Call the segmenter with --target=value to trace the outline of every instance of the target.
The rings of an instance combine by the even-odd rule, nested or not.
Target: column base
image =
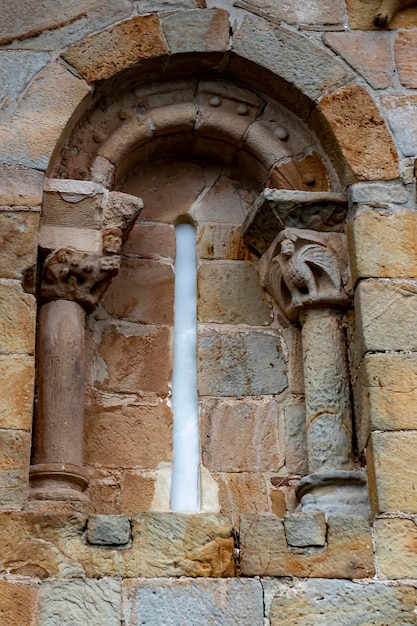
[[[370,509],[366,475],[364,470],[335,470],[326,472],[318,472],[307,476],[301,479],[296,488],[296,495],[302,512],[320,511],[330,515],[340,514],[361,516],[368,518],[370,514]]]
[[[87,496],[83,493],[88,486],[89,481],[87,471],[79,466],[68,464],[49,463],[45,464],[39,464],[31,466],[29,471],[30,485],[29,500],[80,502],[88,502]]]

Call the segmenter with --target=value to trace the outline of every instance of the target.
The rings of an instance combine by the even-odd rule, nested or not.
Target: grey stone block
[[[129,517],[121,515],[93,515],[88,518],[87,536],[88,542],[92,544],[103,545],[124,545],[128,543],[130,539],[131,527]]]
[[[303,547],[312,546],[323,547],[326,543],[326,533],[327,527],[324,513],[320,512],[307,512],[309,513],[300,512],[285,516],[284,520],[284,524],[288,546]]]
[[[348,195],[350,202],[356,204],[369,204],[373,205],[394,203],[392,204],[406,204],[408,200],[408,193],[406,188],[399,182],[377,182],[371,183],[359,182],[350,187]]]

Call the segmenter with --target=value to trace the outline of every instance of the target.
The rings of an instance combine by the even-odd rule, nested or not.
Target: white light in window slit
[[[196,345],[197,341],[197,319],[196,314],[197,288],[196,235],[195,227],[187,222],[176,225],[175,295],[174,306],[174,356],[172,394],[172,401],[174,421],[173,434],[173,464],[171,494],[171,507],[172,511],[197,512],[200,507],[199,485],[200,481],[199,468],[200,459],[199,440]]]

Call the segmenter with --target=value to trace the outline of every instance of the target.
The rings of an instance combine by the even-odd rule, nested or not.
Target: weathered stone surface
[[[284,356],[282,352],[280,337],[272,331],[260,331],[256,330],[227,333],[223,333],[213,330],[204,330],[200,332],[198,343],[198,378],[199,395],[204,396],[242,396],[280,393],[287,387],[287,369]]]
[[[23,292],[21,285],[15,281],[0,282],[0,352],[4,353],[33,354],[35,343],[35,298],[32,296]]]
[[[364,518],[347,515],[337,515],[328,517],[327,547],[314,550],[310,548],[301,553],[288,552],[283,521],[271,514],[253,514],[242,516],[240,525],[242,574],[246,576],[260,575],[271,576],[285,576],[337,578],[358,578],[369,577],[373,571],[373,549],[369,522]]]
[[[298,189],[312,192],[329,191],[330,180],[330,176],[322,157],[316,152],[299,160],[293,160],[273,168],[271,172],[268,187],[283,189]]]
[[[414,461],[417,442],[417,432],[372,432],[370,438],[366,452],[368,471],[368,482],[371,505],[373,515],[387,512],[400,511],[410,513],[417,513],[417,503],[415,495],[417,483],[417,469]]]
[[[283,443],[280,439],[279,424],[279,405],[273,398],[262,401],[248,399],[242,400],[206,398],[201,401],[200,416],[200,427],[203,464],[211,471],[224,472],[245,472],[278,471],[282,467],[284,460]]]
[[[133,515],[141,511],[146,511],[150,510],[154,495],[155,489],[155,478],[148,476],[142,476],[139,472],[128,471],[123,473],[121,484],[120,504],[122,513],[126,515]]]
[[[274,582],[275,592],[269,616],[271,626],[310,626],[326,626],[330,624],[334,626],[361,626],[367,624],[382,626],[389,624],[397,624],[406,625],[415,623],[415,606],[417,595],[416,589],[412,586],[392,587],[379,583],[364,584],[340,580],[319,580],[289,581],[278,581]]]
[[[28,450],[27,460],[24,468],[5,470],[0,470],[0,511],[9,511],[20,510],[26,505],[28,490],[28,467],[30,450]]]
[[[50,56],[44,52],[34,53],[23,51],[11,51],[2,50],[0,54],[0,119],[4,119],[12,113],[27,85],[34,77],[50,60]],[[0,39],[1,37],[1,29],[4,16],[0,17]],[[9,23],[9,29],[13,25]]]
[[[295,0],[285,0],[278,4],[270,0],[234,0],[234,6],[240,7],[259,15],[266,17],[271,21],[277,21],[282,20],[290,24],[305,25],[311,27],[321,25],[336,27],[342,27],[344,16],[344,6],[342,0],[325,0],[322,2],[309,2],[308,4],[302,5]]]
[[[218,495],[220,507],[220,512],[235,525],[241,513],[256,513],[254,512],[267,513],[269,510],[269,506],[266,479],[262,474],[254,472],[233,472],[225,473],[213,474],[213,477],[218,484]]]
[[[417,576],[417,561],[416,557],[417,545],[417,527],[415,521],[411,519],[378,519],[374,520],[374,533],[375,539],[376,557],[379,569],[383,575],[390,579],[415,579]]]
[[[369,0],[365,3],[361,0],[347,0],[347,6],[349,18],[349,24],[352,29],[360,29],[364,30],[375,29],[381,29],[374,24],[374,20],[380,8],[381,0]],[[384,27],[389,29],[404,28],[411,28],[417,26],[417,12],[415,7],[410,7],[395,14],[393,18]],[[394,2],[390,4],[394,7]]]
[[[398,159],[395,147],[388,129],[373,100],[364,88],[356,84],[351,84],[322,97],[318,106],[318,110],[326,119],[334,135],[353,180],[390,180],[398,177]]]
[[[43,192],[44,174],[36,169],[30,169],[22,167],[4,165],[0,167],[0,205],[5,206],[22,206],[35,207],[41,204]]]
[[[245,247],[241,232],[241,227],[227,224],[202,224],[199,230],[199,235],[197,243],[197,250],[198,254],[201,259],[220,259],[243,260],[249,257],[249,252]]]
[[[364,353],[369,351],[406,350],[417,351],[417,329],[415,323],[417,308],[417,286],[415,280],[402,280],[396,279],[389,282],[385,280],[370,279],[360,281],[355,292],[356,330],[355,344],[351,346],[355,358],[359,359]]]
[[[215,9],[203,11],[196,9],[176,11],[161,19],[162,30],[168,44],[169,50],[171,54],[195,52],[209,52],[224,51],[227,49],[229,41],[229,15],[227,11],[223,9]]]
[[[214,322],[228,324],[269,325],[272,321],[272,310],[259,281],[259,275],[253,264],[246,262],[238,262],[208,262],[200,264],[197,277],[198,302],[197,311],[198,319],[203,322]]]
[[[293,513],[284,517],[284,523],[287,545],[294,547],[305,547],[312,546],[323,547],[326,543],[326,537],[327,527],[324,513],[320,512],[311,512],[307,513],[302,512],[298,513]]]
[[[39,214],[20,211],[15,213],[9,212],[0,212],[0,273],[2,278],[21,278],[26,276],[29,282],[34,289],[34,279],[37,250],[37,236],[39,220]],[[33,278],[29,280],[29,272],[33,273]]]
[[[362,362],[354,388],[355,400],[358,409],[355,414],[358,442],[360,450],[364,449],[371,431],[414,430],[417,422],[417,355],[411,354],[367,354]]]
[[[339,55],[361,75],[375,89],[384,89],[390,86],[394,73],[393,58],[391,48],[391,36],[387,33],[375,33],[355,31],[353,32],[342,32],[326,33],[323,38],[324,43],[330,47],[335,53]]]
[[[400,82],[404,87],[413,89],[417,87],[417,69],[414,62],[414,56],[413,52],[417,45],[417,35],[416,31],[410,31],[408,32],[400,32],[395,40],[394,47],[394,51],[396,64]]]
[[[77,70],[79,74],[89,82],[106,79],[123,70],[133,66],[143,60],[165,55],[168,51],[158,18],[153,15],[135,17],[116,25],[90,37],[68,49],[63,55],[64,59]]]
[[[129,236],[122,249],[123,254],[130,255],[137,255],[142,258],[156,260],[163,259],[173,259],[175,256],[175,231],[173,225],[142,222],[138,220],[134,226]]]
[[[92,626],[120,626],[121,600],[121,581],[109,579],[103,580],[82,580],[65,581],[59,580],[43,582],[40,587],[39,622],[42,626],[70,626],[76,624],[88,624]]]
[[[161,461],[171,460],[172,452],[172,411],[165,403],[143,404],[138,406],[117,404],[116,398],[111,407],[92,406],[87,408],[85,430],[85,458],[87,463],[94,465],[100,465],[111,468],[156,468]],[[158,423],[158,430],[154,428]]]
[[[394,208],[399,208],[395,205],[403,205],[407,203],[409,198],[406,187],[399,181],[377,182],[358,182],[350,186],[348,192],[350,202],[354,205],[368,205],[374,208],[390,208],[392,204]]]
[[[139,393],[141,391],[151,391],[165,396],[168,392],[168,385],[171,375],[171,355],[172,351],[171,342],[171,331],[167,328],[148,325],[142,326],[124,323],[110,325],[105,331],[99,349],[99,357],[103,359],[93,373],[99,387],[107,391]]]
[[[236,188],[236,183],[242,181],[234,181],[224,176],[220,176],[208,190],[201,201],[197,202],[192,211],[193,218],[199,223],[235,224],[241,225],[248,209],[248,203],[253,200],[249,193]],[[214,111],[218,107],[211,107]]]
[[[212,623],[224,626],[259,625],[263,623],[263,611],[262,588],[259,581],[238,579],[206,580],[181,579],[165,581],[158,580],[140,581],[126,581],[123,586],[125,626],[134,626],[141,622],[147,626],[175,625],[199,626],[203,623]]]
[[[79,0],[63,5],[58,5],[52,0],[42,0],[35,5],[29,15],[23,6],[15,7],[8,3],[4,5],[5,10],[0,18],[0,43],[13,42],[11,47],[45,50],[60,48],[114,22],[130,15],[132,5],[126,0],[121,0],[116,4],[94,0]]]
[[[31,441],[30,433],[25,431],[13,430],[0,430],[0,470],[10,470],[25,469],[29,466]]]
[[[317,99],[326,91],[331,89],[334,85],[348,81],[351,77],[351,73],[339,63],[336,58],[313,44],[306,38],[284,29],[279,28],[262,19],[250,16],[245,18],[241,28],[233,36],[232,50],[237,54],[256,63],[280,76],[289,83],[296,86],[304,94],[313,101]]]
[[[74,112],[90,92],[88,85],[78,78],[57,62],[53,62],[38,74],[27,90],[24,97],[19,104],[11,121],[0,125],[0,161],[4,163],[13,163],[35,169],[46,170],[51,156],[63,131]],[[60,97],[55,97],[58,92]]]
[[[42,225],[52,225],[66,227],[71,227],[95,229],[100,229],[103,219],[103,197],[104,189],[101,185],[87,181],[51,179],[46,178],[44,186],[44,194],[42,208]]]
[[[3,624],[9,626],[31,626],[35,624],[37,608],[38,592],[36,585],[24,584],[17,584],[4,580],[0,580],[0,619]]]
[[[285,452],[286,456],[285,463],[288,472],[300,475],[307,474],[308,468],[306,428],[306,415],[305,402],[301,399],[297,399],[284,408],[285,432]]]
[[[33,357],[27,356],[11,356],[9,357],[0,357],[0,428],[30,430],[32,421],[34,385],[34,361]]]
[[[87,541],[91,544],[111,546],[118,545],[125,545],[129,542],[131,527],[129,517],[122,515],[93,515],[88,517],[87,534]]]
[[[88,499],[88,512],[92,514],[116,515],[126,511],[121,511],[120,502],[120,482],[118,472],[114,472],[99,468],[89,468],[90,479],[88,487],[85,494]]]
[[[381,103],[385,114],[398,146],[404,156],[415,156],[417,149],[417,95],[399,95],[387,95],[381,96]],[[379,151],[379,147],[375,146],[375,150]],[[396,178],[395,175],[390,178]]]
[[[201,8],[205,8],[205,0],[138,0],[134,2],[136,10],[139,14],[143,14],[171,10],[192,9],[197,7]]]
[[[172,265],[151,260],[125,259],[122,264],[117,276],[113,280],[105,294],[102,301],[103,305],[111,315],[131,321],[140,323],[163,324],[172,324],[174,311],[174,273]]]

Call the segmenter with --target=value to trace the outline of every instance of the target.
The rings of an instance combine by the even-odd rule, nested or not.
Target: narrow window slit
[[[174,425],[173,432],[173,464],[171,494],[171,510],[181,512],[197,512],[200,508],[200,476],[199,471],[200,455],[197,383],[197,364],[196,355],[197,333],[197,317],[196,313],[197,289],[196,230],[191,223],[181,223],[176,226],[175,292],[174,309],[174,354],[172,400]]]

